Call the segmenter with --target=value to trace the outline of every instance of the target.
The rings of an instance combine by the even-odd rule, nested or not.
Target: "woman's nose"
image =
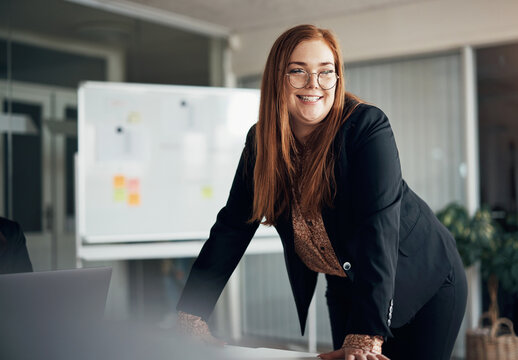
[[[309,78],[308,81],[307,87],[312,88],[316,88],[319,86],[318,81],[318,73],[308,73]]]

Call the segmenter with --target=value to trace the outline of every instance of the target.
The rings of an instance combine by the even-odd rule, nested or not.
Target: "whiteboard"
[[[260,95],[259,90],[118,83],[86,82],[80,86],[78,94],[78,129],[79,145],[77,161],[77,213],[78,236],[87,243],[206,239],[219,211],[225,204],[248,130],[257,121]],[[272,236],[273,232],[271,228],[261,227],[256,235]]]

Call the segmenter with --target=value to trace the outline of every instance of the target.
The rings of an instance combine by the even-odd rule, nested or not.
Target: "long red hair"
[[[267,225],[275,225],[278,218],[287,208],[292,198],[292,187],[296,181],[302,185],[300,205],[305,214],[314,216],[319,213],[324,205],[332,205],[336,187],[334,173],[335,154],[333,154],[332,144],[339,129],[352,109],[344,111],[344,103],[358,103],[358,99],[345,91],[342,54],[336,37],[328,30],[318,28],[312,25],[299,25],[284,32],[274,43],[268,57],[262,79],[259,117],[256,127],[256,161],[254,171],[254,189],[253,212],[250,221],[262,221]],[[307,169],[301,178],[295,179],[294,155],[297,151],[296,141],[290,123],[284,87],[287,80],[285,75],[291,54],[300,42],[309,40],[324,40],[334,55],[336,73],[339,77],[336,86],[334,103],[326,118],[318,124],[306,140],[307,147],[311,149],[306,163]]]

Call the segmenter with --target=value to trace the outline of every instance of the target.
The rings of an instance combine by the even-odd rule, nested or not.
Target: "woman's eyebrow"
[[[292,62],[291,62],[287,65],[290,65],[295,64],[293,65],[307,66],[308,64],[304,62],[296,61]],[[321,66],[332,65],[332,66],[336,65],[332,62],[322,62],[318,65]]]

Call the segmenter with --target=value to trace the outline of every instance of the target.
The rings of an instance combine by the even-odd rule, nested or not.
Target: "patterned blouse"
[[[343,277],[347,277],[344,272],[333,249],[325,228],[321,214],[313,218],[304,215],[300,207],[300,195],[303,190],[300,183],[293,186],[292,190],[293,194],[292,211],[292,222],[294,233],[294,239],[295,251],[307,267],[316,272]],[[381,348],[383,341],[382,336],[374,336],[354,334],[348,334],[345,339],[342,347],[349,347],[356,348],[372,352],[377,354],[381,354]],[[308,151],[300,146],[301,153],[296,159],[295,165],[298,179],[306,171],[305,167]]]

